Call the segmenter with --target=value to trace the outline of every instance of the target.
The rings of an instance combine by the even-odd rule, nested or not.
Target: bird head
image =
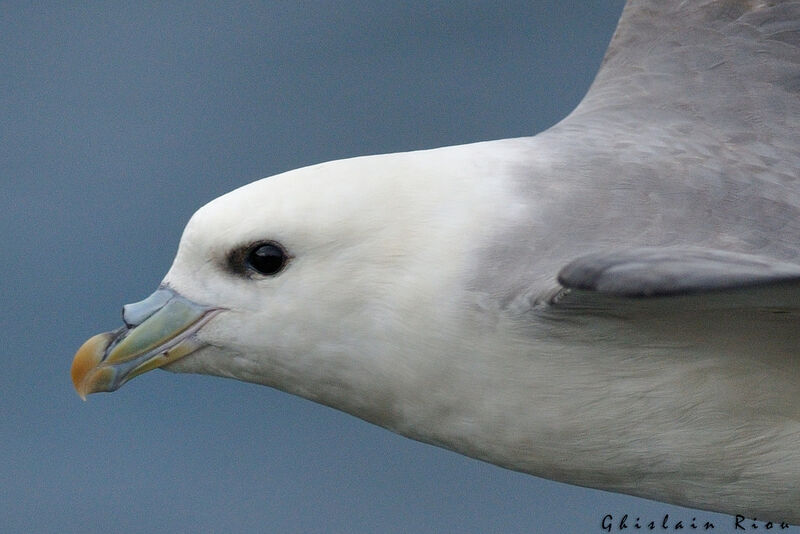
[[[453,328],[459,304],[452,287],[463,282],[470,263],[469,252],[487,234],[485,219],[497,210],[488,191],[493,183],[473,171],[491,163],[478,157],[463,158],[461,147],[341,160],[295,170],[249,184],[216,199],[195,212],[184,230],[174,262],[157,291],[145,300],[123,307],[124,327],[92,337],[80,349],[73,360],[72,377],[79,395],[115,390],[130,379],[154,368],[223,376],[268,385],[355,412],[359,408],[340,405],[356,402],[375,405],[375,395],[389,395],[391,388],[413,379],[428,355]]]

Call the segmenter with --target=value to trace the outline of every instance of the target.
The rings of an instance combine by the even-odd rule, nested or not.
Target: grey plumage
[[[630,1],[626,7],[595,82],[577,109],[554,127],[532,138],[504,141],[521,145],[531,156],[512,171],[516,194],[528,206],[516,224],[501,225],[483,247],[469,287],[511,320],[525,338],[542,340],[531,355],[551,348],[553,390],[542,384],[535,395],[561,395],[561,402],[595,423],[574,433],[583,437],[569,444],[563,432],[558,439],[573,462],[586,462],[574,471],[568,466],[527,469],[544,476],[698,507],[799,522],[800,455],[794,445],[800,437],[800,321],[800,1]],[[586,458],[602,458],[592,469]],[[579,399],[574,406],[565,391]]]
[[[546,222],[554,231],[520,233],[519,227],[498,235],[489,246],[492,260],[512,257],[508,271],[516,271],[517,283],[502,289],[510,300],[526,270],[532,286],[545,291],[563,266],[588,253],[643,247],[690,247],[764,256],[764,261],[800,262],[800,36],[800,2],[747,2],[725,1],[672,2],[644,1],[628,3],[596,79],[579,108],[553,128],[525,141],[532,154],[547,154],[516,170],[518,195],[539,201],[529,220],[532,229]],[[512,242],[515,254],[499,253]]]

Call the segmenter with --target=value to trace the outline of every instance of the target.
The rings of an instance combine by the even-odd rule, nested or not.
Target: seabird
[[[73,358],[72,378],[79,395],[112,390],[152,368],[221,376],[267,385],[329,405],[403,435],[536,476],[699,508],[800,524],[800,4],[794,0],[631,0],[625,8],[596,80],[579,106],[557,125],[536,136],[327,162],[260,180],[217,198],[196,212],[185,228],[174,263],[158,289],[146,300],[124,306],[122,328],[90,338]]]

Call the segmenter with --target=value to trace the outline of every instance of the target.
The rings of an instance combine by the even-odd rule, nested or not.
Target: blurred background
[[[95,395],[83,404],[72,389],[68,371],[74,351],[89,335],[119,326],[121,305],[148,296],[168,270],[185,222],[198,207],[225,192],[259,178],[325,160],[535,134],[560,120],[578,103],[593,79],[624,2],[567,2],[554,0],[531,2],[135,2],[0,2],[0,214],[2,257],[0,325],[3,353],[0,383],[0,531],[11,532],[600,532],[604,514],[651,520],[715,521],[718,532],[732,531],[732,518],[551,482],[516,473],[400,437],[336,411],[267,388],[218,378],[152,372],[111,395]]]

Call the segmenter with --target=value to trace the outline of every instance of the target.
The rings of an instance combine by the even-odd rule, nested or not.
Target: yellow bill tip
[[[98,367],[102,360],[106,348],[113,339],[112,333],[106,332],[94,336],[89,339],[79,348],[74,357],[71,367],[71,376],[76,392],[85,401],[87,395],[93,392],[102,390],[103,385],[110,379],[113,372],[110,368]]]

